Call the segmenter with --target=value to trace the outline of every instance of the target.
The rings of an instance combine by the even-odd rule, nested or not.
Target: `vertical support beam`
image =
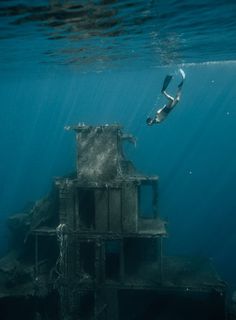
[[[158,256],[159,272],[159,280],[161,284],[163,281],[163,240],[162,235],[158,240]]]
[[[112,231],[111,230],[111,224],[110,209],[110,190],[109,186],[105,189],[107,189],[107,218],[108,228],[108,232]]]
[[[66,190],[64,185],[62,184],[60,184],[59,187],[59,197],[60,201],[59,208],[59,218],[60,224],[66,224],[67,222],[67,213],[66,206],[67,194],[67,190]]]
[[[113,232],[121,232],[121,189],[119,188],[109,188],[109,218],[110,216],[109,222],[110,228],[109,230]]]
[[[78,194],[79,192],[77,187],[74,191],[74,209],[75,213],[74,211],[75,223],[75,230],[77,230],[78,231],[80,227],[80,220],[79,203],[79,198]]]
[[[120,279],[121,283],[124,283],[125,274],[124,273],[124,239],[123,237],[120,241]]]
[[[138,228],[138,202],[137,197],[138,187],[132,182],[125,182],[127,183],[123,183],[122,188],[122,218],[123,232],[132,233],[137,232]]]
[[[95,290],[94,293],[94,306],[93,319],[96,320],[98,319],[100,308],[99,297],[97,290]]]
[[[114,320],[118,320],[119,315],[118,308],[119,310],[118,303],[118,290],[115,288],[108,288],[106,294],[106,300],[108,305],[107,312],[107,318],[110,319]]]
[[[65,232],[67,232],[67,247],[64,253],[65,255],[63,261],[64,266],[65,274],[68,280],[74,278],[76,274],[76,254],[77,256],[76,247],[76,236],[70,230],[76,230],[75,217],[75,204],[74,189],[71,181],[66,181],[62,187],[60,191],[60,200],[61,204],[60,209],[60,223],[65,225]]]
[[[101,265],[101,281],[102,283],[105,282],[105,242],[103,239],[101,242],[101,263],[100,261]]]
[[[94,307],[94,319],[97,320],[109,320],[107,317],[107,310],[108,304],[107,306],[106,292],[106,288],[98,288],[100,289],[96,289],[94,293],[94,302],[95,300]]]
[[[97,239],[95,242],[95,283],[98,284],[101,282],[101,276],[102,272],[101,263],[101,252],[102,248],[101,239]]]
[[[101,232],[107,232],[108,230],[108,194],[107,189],[98,189],[96,190],[95,191],[95,227],[96,231]]]
[[[152,183],[153,193],[153,210],[154,216],[156,219],[159,215],[158,210],[158,190],[157,181],[153,181]]]
[[[81,257],[80,243],[81,243],[77,233],[73,236],[75,237],[76,246],[75,251],[76,249],[76,257],[75,255],[76,263],[76,276],[79,277],[81,273],[81,259],[80,255]]]

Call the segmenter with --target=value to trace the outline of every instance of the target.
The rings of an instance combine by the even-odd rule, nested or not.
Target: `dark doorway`
[[[130,238],[126,238],[124,241],[124,254],[125,268],[125,272],[127,275],[131,275],[137,272],[140,267],[147,263],[157,262],[158,256],[157,239]]]
[[[81,272],[83,272],[93,278],[94,278],[95,274],[95,266],[94,268],[95,262],[95,246],[94,242],[90,241],[92,242],[81,242],[80,245],[80,258]]]
[[[79,211],[80,227],[82,229],[94,229],[95,223],[95,201],[94,192],[93,190],[85,189],[79,189],[78,192]]]
[[[120,276],[120,249],[121,251],[120,241],[118,240],[110,240],[105,243],[105,271],[106,279],[118,280]]]
[[[89,292],[83,292],[80,296],[79,310],[78,315],[78,319],[93,319],[94,315],[94,304],[95,306],[94,293],[91,291],[87,291]]]

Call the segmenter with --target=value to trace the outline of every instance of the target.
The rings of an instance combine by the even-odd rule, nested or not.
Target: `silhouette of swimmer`
[[[164,94],[168,101],[163,107],[157,110],[155,117],[152,118],[150,117],[147,118],[146,123],[150,126],[154,124],[158,124],[164,120],[165,120],[168,115],[170,112],[177,104],[180,100],[182,87],[185,79],[185,74],[183,70],[179,69],[180,74],[182,78],[181,82],[179,83],[177,92],[175,96],[175,97],[170,96],[165,90],[166,90],[173,76],[171,75],[167,75],[164,80],[163,85],[161,92],[163,94]]]

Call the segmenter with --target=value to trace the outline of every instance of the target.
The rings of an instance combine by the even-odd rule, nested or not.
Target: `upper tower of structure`
[[[95,181],[100,182],[113,180],[122,175],[134,173],[134,169],[130,162],[125,159],[122,148],[122,141],[127,140],[134,142],[133,135],[123,134],[119,125],[105,125],[96,127],[92,126],[78,125],[79,126],[67,127],[76,131],[77,149],[77,178],[86,181],[91,182]]]
[[[76,222],[76,226],[69,226],[73,229],[91,232],[112,232],[150,234],[152,236],[166,235],[165,224],[159,217],[157,202],[157,189],[158,177],[143,175],[136,171],[131,161],[127,160],[124,155],[122,147],[123,140],[135,141],[133,136],[122,132],[121,126],[117,125],[91,126],[79,125],[66,128],[76,131],[77,149],[77,176],[73,179],[63,179],[59,181],[62,199],[65,200],[65,193],[69,197],[73,203],[61,207],[66,208],[73,208],[73,211],[62,211],[61,218],[61,222],[71,221]],[[74,216],[72,220],[68,218]]]

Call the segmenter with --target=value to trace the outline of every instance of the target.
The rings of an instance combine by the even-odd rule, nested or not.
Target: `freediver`
[[[164,80],[163,85],[161,92],[168,100],[168,101],[164,106],[157,110],[155,117],[152,118],[150,117],[147,118],[146,123],[150,126],[154,124],[158,124],[165,120],[168,115],[170,112],[177,104],[180,100],[182,87],[185,79],[185,74],[183,70],[179,69],[180,74],[182,79],[178,86],[178,89],[176,94],[175,97],[170,96],[172,95],[167,94],[166,90],[173,76],[171,75],[167,75]]]

